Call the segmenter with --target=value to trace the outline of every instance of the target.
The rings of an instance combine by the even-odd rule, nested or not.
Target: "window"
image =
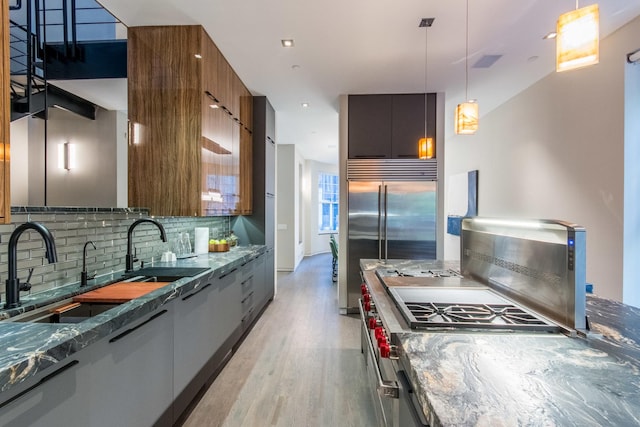
[[[338,176],[334,174],[320,173],[318,181],[318,189],[319,211],[318,219],[319,225],[319,232],[338,232],[338,219],[339,195]]]

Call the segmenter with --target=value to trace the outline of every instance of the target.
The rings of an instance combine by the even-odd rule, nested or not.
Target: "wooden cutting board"
[[[80,295],[73,297],[73,302],[94,303],[123,303],[133,299],[137,298],[155,290],[165,286],[172,282],[118,282]]]

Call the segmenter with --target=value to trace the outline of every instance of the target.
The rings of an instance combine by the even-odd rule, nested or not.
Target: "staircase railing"
[[[10,59],[11,87],[13,99],[26,98],[26,104],[31,106],[30,97],[46,88],[46,67],[47,59],[56,59],[64,61],[74,61],[83,55],[78,42],[118,40],[119,27],[125,28],[121,22],[94,0],[13,0],[9,6],[11,12],[10,21]]]

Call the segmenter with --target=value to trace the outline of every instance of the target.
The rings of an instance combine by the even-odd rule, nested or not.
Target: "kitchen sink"
[[[210,269],[207,267],[169,267],[156,266],[152,267],[147,267],[127,273],[123,277],[127,278],[136,277],[143,277],[160,282],[172,282],[185,277],[193,277]]]
[[[78,323],[118,306],[125,302],[185,277],[192,277],[210,269],[201,267],[147,267],[126,274],[121,278],[104,286],[68,299],[58,302],[9,318],[6,322],[59,323]],[[111,289],[118,289],[115,293],[104,293]]]
[[[102,313],[115,307],[123,303],[108,303],[104,302],[96,303],[84,303],[74,302],[71,299],[53,304],[7,319],[7,321],[14,322],[47,323],[77,323]]]

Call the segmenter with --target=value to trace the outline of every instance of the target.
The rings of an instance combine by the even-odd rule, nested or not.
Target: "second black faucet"
[[[157,226],[160,230],[161,238],[163,242],[167,242],[166,234],[163,226],[157,221],[151,218],[142,218],[137,220],[132,223],[128,230],[127,237],[127,243],[126,266],[125,273],[133,272],[133,266],[137,260],[133,247],[132,240],[134,228],[140,224],[146,222],[151,223]]]

